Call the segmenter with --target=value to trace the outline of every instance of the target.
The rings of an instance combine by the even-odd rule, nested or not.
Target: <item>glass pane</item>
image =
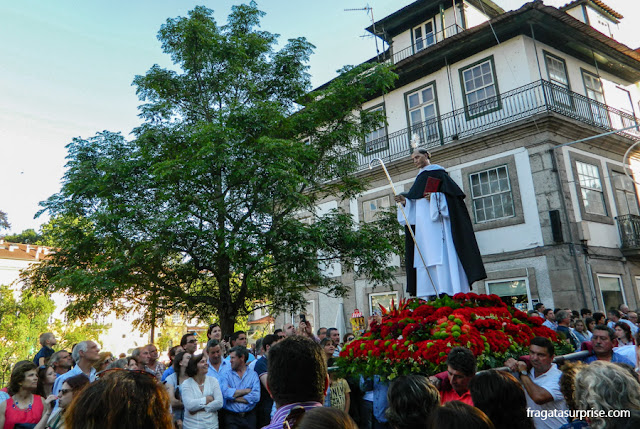
[[[434,88],[430,87],[423,90],[422,91],[422,99],[423,103],[427,103],[428,102],[433,101],[433,89]]]
[[[415,110],[411,112],[410,113],[411,125],[413,125],[422,122],[421,110]]]
[[[424,108],[424,115],[425,121],[433,118],[436,116],[435,111],[435,105],[432,104],[425,107]]]
[[[620,279],[617,277],[610,277],[598,276],[598,281],[601,291],[621,291]]]
[[[377,295],[369,294],[370,305],[370,309],[372,313],[380,311],[380,304],[386,309],[390,309],[392,299],[397,306],[398,302],[397,292],[390,292],[386,294],[375,294]]]
[[[489,290],[489,294],[495,294],[499,296],[527,295],[526,283],[524,279],[515,280],[500,282],[492,282],[487,285]]]
[[[408,100],[409,107],[410,109],[415,107],[419,105],[419,97],[418,93],[414,93],[414,94],[409,95]]]

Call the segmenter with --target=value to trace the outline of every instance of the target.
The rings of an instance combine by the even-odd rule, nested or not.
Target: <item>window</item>
[[[363,208],[363,214],[364,222],[371,222],[375,220],[377,214],[380,210],[384,208],[389,208],[390,204],[389,196],[382,197],[362,202]]]
[[[622,282],[620,276],[612,275],[599,275],[597,277],[604,306],[604,310],[607,311],[611,308],[618,308],[620,304],[626,304],[626,303],[622,289]]]
[[[515,212],[512,192],[509,179],[508,165],[503,165],[475,173],[469,175],[472,199],[472,207],[476,223],[480,223],[515,216]]]
[[[416,53],[434,44],[435,44],[435,39],[434,24],[432,19],[424,24],[418,27],[414,28],[413,32],[414,42],[414,49]]]
[[[461,80],[464,97],[465,107],[469,118],[476,117],[500,109],[500,102],[498,98],[498,90],[496,80],[494,63],[492,58],[490,58],[460,70]]]
[[[613,187],[615,191],[618,215],[640,215],[639,210],[638,203],[635,191],[634,182],[623,173],[615,171],[611,171]]]
[[[569,93],[569,83],[566,69],[566,65],[563,59],[556,57],[549,53],[545,52],[545,60],[549,81],[555,85],[551,90],[552,99],[555,104],[565,107],[572,107],[572,100]]]
[[[380,305],[386,309],[390,309],[392,300],[396,306],[398,303],[398,291],[388,291],[390,292],[374,293],[369,294],[369,314],[372,315],[376,314],[376,315],[380,314]]]
[[[583,205],[585,213],[605,216],[609,215],[607,213],[599,170],[597,166],[583,162],[577,160],[576,167]]]
[[[423,144],[431,142],[439,138],[438,129],[435,85],[430,84],[406,95],[406,102],[411,130],[411,139],[415,135],[419,136],[419,144]]]
[[[516,308],[524,312],[531,308],[531,302],[528,285],[528,282],[526,278],[516,278],[514,279],[510,279],[486,282],[487,292],[489,294],[496,294],[508,305],[512,305]]]
[[[604,105],[605,101],[603,88],[599,77],[582,69],[582,73],[586,96],[590,99],[596,101],[590,103],[590,109],[591,117],[596,124],[607,127],[609,126],[609,122],[608,113]]]
[[[177,325],[181,323],[181,319],[182,319],[180,314],[178,313],[173,313],[172,316],[172,321],[173,325]]]
[[[374,152],[383,149],[387,148],[387,134],[385,122],[381,121],[376,129],[368,133],[365,137],[365,149],[367,153]],[[367,111],[370,113],[376,112],[380,112],[384,113],[384,106],[380,106]]]

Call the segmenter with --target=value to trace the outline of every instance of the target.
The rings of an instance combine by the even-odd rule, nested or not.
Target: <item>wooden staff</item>
[[[410,234],[420,257],[425,268],[425,270],[437,297],[439,296],[439,292],[428,270],[426,262],[421,251],[414,234],[413,230],[406,214],[403,207],[402,203],[396,202],[398,204],[404,218]],[[388,180],[392,189],[394,196],[398,195],[395,188],[391,178],[382,159],[378,158],[373,158],[369,164],[369,168],[372,169],[372,165],[375,160],[379,161]]]

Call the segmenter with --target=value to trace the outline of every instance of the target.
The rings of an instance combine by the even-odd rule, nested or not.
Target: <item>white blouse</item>
[[[203,390],[202,392],[197,383],[192,377],[187,379],[180,385],[182,400],[185,410],[183,424],[183,429],[219,429],[217,412],[223,405],[223,396],[217,379],[206,375]],[[206,401],[206,396],[211,396],[215,399],[207,404]]]

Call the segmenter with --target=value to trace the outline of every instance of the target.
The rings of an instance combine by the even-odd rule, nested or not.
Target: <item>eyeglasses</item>
[[[197,340],[196,339],[192,339],[192,340],[187,341],[187,343],[197,343]]]
[[[285,338],[285,335],[278,335],[278,338],[283,339]]]
[[[72,389],[60,389],[59,392],[58,396],[62,396],[70,392],[72,392]]]
[[[283,429],[294,429],[299,421],[305,413],[305,408],[299,405],[294,407],[293,407],[285,418],[283,422]]]

